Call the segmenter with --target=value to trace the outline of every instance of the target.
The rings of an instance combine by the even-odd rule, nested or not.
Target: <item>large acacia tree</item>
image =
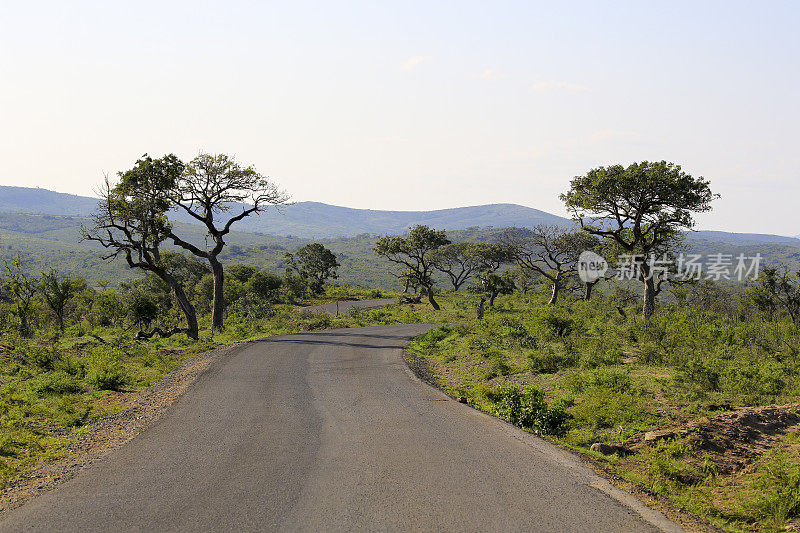
[[[688,230],[694,227],[693,213],[709,211],[713,200],[719,196],[711,191],[709,182],[702,177],[695,178],[683,171],[680,166],[666,161],[656,162],[645,161],[624,167],[620,165],[592,169],[585,175],[573,178],[569,191],[560,196],[577,222],[590,234],[610,239],[627,254],[637,256],[638,277],[644,286],[643,305],[643,317],[648,318],[654,314],[658,281],[647,258],[658,250],[662,250],[682,230]]]
[[[261,213],[267,206],[286,204],[288,196],[252,166],[243,167],[232,158],[223,154],[216,155],[201,153],[186,166],[175,186],[169,189],[169,200],[172,205],[183,211],[206,228],[211,243],[203,249],[170,231],[169,236],[174,244],[209,262],[213,278],[212,329],[222,330],[224,326],[224,268],[218,257],[226,244],[224,239],[234,224],[251,215]]]
[[[374,249],[377,255],[384,257],[390,261],[404,266],[405,270],[400,276],[423,288],[432,307],[437,310],[441,309],[434,298],[433,289],[435,283],[432,277],[433,263],[433,257],[436,251],[443,246],[450,244],[444,231],[431,229],[429,226],[417,225],[405,236],[386,236],[378,240]]]
[[[162,244],[172,233],[172,225],[166,215],[171,206],[168,193],[175,188],[185,166],[173,153],[158,159],[154,159],[145,154],[129,171],[119,173],[119,182],[113,185],[107,178],[97,210],[93,216],[93,227],[82,229],[83,239],[97,242],[110,252],[102,259],[111,259],[122,255],[130,267],[153,273],[168,285],[187,321],[186,334],[193,339],[198,339],[198,326],[196,312],[186,295],[183,284],[169,267],[161,249]]]

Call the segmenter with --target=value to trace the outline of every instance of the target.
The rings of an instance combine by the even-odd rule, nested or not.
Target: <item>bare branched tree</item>
[[[201,153],[188,164],[175,185],[169,189],[169,199],[173,205],[182,210],[205,227],[212,242],[210,247],[203,249],[181,238],[170,229],[169,237],[176,245],[209,262],[214,280],[212,312],[212,329],[221,330],[224,326],[224,268],[218,257],[226,244],[224,239],[234,224],[251,215],[258,214],[271,205],[287,204],[288,196],[252,166],[242,167],[233,158],[223,154],[216,155]]]
[[[522,228],[511,228],[502,234],[499,241],[510,253],[519,267],[525,271],[539,275],[550,281],[552,287],[549,305],[555,304],[569,276],[577,272],[577,263],[580,253],[592,245],[586,241],[590,237],[583,232],[552,225],[539,225],[532,229]]]

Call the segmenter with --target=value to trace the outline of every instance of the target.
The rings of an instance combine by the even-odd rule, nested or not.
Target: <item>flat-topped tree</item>
[[[588,233],[613,240],[626,253],[644,258],[664,248],[680,231],[694,228],[692,213],[710,211],[711,202],[720,196],[711,192],[709,182],[702,177],[695,178],[681,170],[681,166],[666,162],[643,162],[624,167],[620,165],[592,169],[585,175],[572,179],[570,190],[560,196],[574,217]],[[647,260],[639,260],[639,280],[644,284],[643,315],[646,319],[653,316],[658,283]]]
[[[431,305],[435,310],[441,309],[434,298],[433,291],[434,281],[431,276],[433,268],[432,258],[436,250],[450,243],[444,231],[431,229],[429,226],[417,225],[405,236],[387,236],[378,240],[374,249],[377,255],[384,257],[390,261],[407,267],[398,277],[417,284],[424,289]]]
[[[195,309],[185,294],[183,284],[171,270],[169,262],[161,250],[161,245],[172,233],[172,225],[166,215],[171,206],[168,194],[177,184],[185,165],[172,153],[156,160],[145,154],[130,170],[119,173],[119,182],[114,185],[106,178],[97,210],[92,216],[94,224],[91,228],[81,227],[83,239],[97,242],[110,252],[102,258],[108,260],[122,255],[130,267],[152,272],[169,286],[187,322],[186,334],[193,339],[198,339],[198,326]]]
[[[170,201],[204,226],[212,244],[204,250],[171,232],[169,236],[176,245],[208,261],[213,275],[212,328],[219,330],[223,329],[224,295],[224,269],[218,258],[225,245],[224,237],[228,234],[235,223],[253,214],[258,214],[268,206],[286,204],[288,196],[252,166],[242,167],[233,158],[223,154],[216,155],[201,153],[188,164],[174,187],[170,189]]]

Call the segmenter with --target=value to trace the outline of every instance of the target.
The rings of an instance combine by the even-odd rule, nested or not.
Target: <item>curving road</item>
[[[403,345],[430,326],[402,325],[339,330],[280,336],[242,346],[214,364],[154,425],[102,460],[82,470],[75,478],[1,517],[0,531],[119,530],[267,530],[271,531],[410,530],[638,531],[679,530],[674,524],[613,488],[570,455],[531,435],[452,400],[414,377],[401,359]]]

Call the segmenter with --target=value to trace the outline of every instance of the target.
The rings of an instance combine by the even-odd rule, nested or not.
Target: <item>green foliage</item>
[[[234,280],[242,284],[246,284],[255,275],[260,272],[257,268],[246,264],[235,264],[225,268],[225,272],[229,280]]]
[[[322,294],[326,280],[331,279],[336,279],[338,276],[336,269],[341,265],[337,262],[335,255],[323,245],[315,242],[307,245],[301,248],[294,254],[286,254],[287,263],[303,278],[307,280],[309,288],[313,294]]]
[[[563,338],[569,336],[574,330],[576,326],[575,320],[569,316],[565,309],[551,306],[536,308],[532,316],[538,330],[545,336]]]
[[[556,352],[551,346],[547,345],[543,349],[533,351],[527,354],[529,370],[535,373],[544,373],[542,374],[554,373],[560,370],[575,366],[578,362],[578,356],[573,353]]]
[[[757,520],[764,521],[777,525],[783,524],[786,520],[800,516],[800,464],[795,456],[793,459],[785,452],[772,452],[765,463],[760,466],[754,481],[753,488],[758,491],[752,501],[743,502],[742,508]]]
[[[63,371],[56,371],[50,373],[42,374],[30,382],[30,386],[33,391],[40,396],[53,395],[61,395],[81,392],[83,387],[77,378]]]
[[[247,283],[246,290],[251,293],[264,300],[271,302],[277,301],[277,295],[283,284],[283,279],[272,273],[262,271],[258,271],[251,276]]]
[[[127,316],[132,322],[136,324],[142,329],[147,328],[157,318],[159,311],[158,303],[155,299],[152,294],[141,289],[133,289],[125,295],[124,303]]]
[[[694,227],[693,213],[710,211],[712,201],[719,196],[712,193],[709,182],[702,177],[694,178],[673,163],[644,161],[624,167],[620,165],[591,169],[586,175],[576,177],[571,181],[570,190],[560,196],[574,217],[587,232],[606,239],[623,253],[645,256],[656,254],[661,257],[675,249],[681,239],[680,231]],[[657,281],[646,262],[637,263],[642,275],[645,293],[643,318],[650,318],[654,311]]]
[[[494,413],[499,417],[517,426],[539,434],[560,436],[566,432],[570,418],[569,414],[557,405],[548,405],[544,398],[544,392],[534,387],[529,387],[522,391],[514,386],[501,386],[487,392],[487,397],[494,405]]]
[[[780,271],[773,267],[767,267],[762,271],[756,285],[749,289],[749,295],[757,308],[764,313],[771,317],[778,313],[785,313],[800,328],[800,270],[791,276],[787,270]]]
[[[374,251],[377,255],[405,268],[400,276],[413,286],[418,286],[423,288],[427,291],[429,300],[433,308],[438,310],[439,306],[433,298],[433,287],[436,281],[432,276],[436,251],[451,242],[444,231],[435,230],[423,225],[416,225],[406,236],[400,237],[385,236],[379,239],[375,245]]]

